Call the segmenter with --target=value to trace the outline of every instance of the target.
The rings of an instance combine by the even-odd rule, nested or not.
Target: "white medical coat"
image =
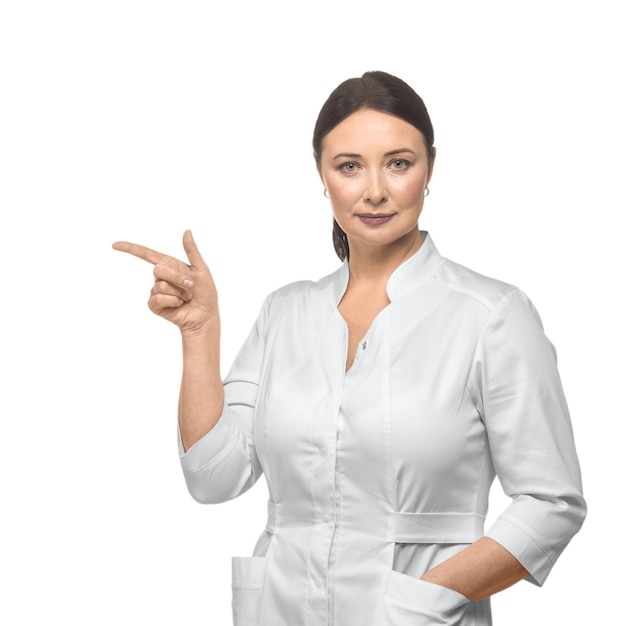
[[[317,282],[295,282],[269,295],[253,328],[225,380],[226,405],[217,426],[187,451],[179,450],[189,492],[200,502],[214,503],[231,499],[248,490],[264,472],[269,489],[268,521],[252,556],[232,559],[234,626],[424,626],[433,624],[485,626],[491,623],[489,600],[474,603],[453,590],[418,579],[424,572],[485,534],[499,542],[529,570],[531,583],[542,584],[562,550],[581,526],[586,510],[569,416],[557,369],[555,352],[529,299],[515,287],[478,274],[442,257],[427,232],[419,251],[395,270],[388,282],[389,305],[378,315],[359,344],[353,366],[345,373],[348,328],[337,307],[348,284],[349,264]],[[484,526],[490,487],[496,475],[512,501],[485,533]]]

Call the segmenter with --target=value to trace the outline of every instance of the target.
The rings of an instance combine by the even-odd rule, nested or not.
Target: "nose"
[[[387,201],[388,196],[383,175],[377,172],[370,172],[364,192],[364,197],[365,201],[375,205],[381,204]]]

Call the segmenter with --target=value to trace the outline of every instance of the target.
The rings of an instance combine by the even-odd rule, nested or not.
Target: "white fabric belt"
[[[470,543],[483,536],[485,517],[479,514],[457,513],[395,513],[395,526],[394,541],[400,543]]]
[[[391,535],[384,540],[401,543],[471,543],[484,535],[484,527],[485,517],[479,514],[469,513],[445,513],[441,512],[433,513],[397,513],[392,513],[394,518],[393,525],[388,525],[388,528],[393,528]],[[300,511],[288,511],[279,506],[280,512],[277,517],[277,506],[272,502],[268,500],[268,518],[266,528],[269,533],[274,533],[275,529],[285,526],[299,526],[313,522]]]

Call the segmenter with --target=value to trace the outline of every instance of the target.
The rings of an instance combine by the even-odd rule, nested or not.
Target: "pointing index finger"
[[[138,244],[121,241],[119,242],[115,242],[112,246],[115,250],[122,251],[142,259],[154,265],[162,261],[167,256],[154,250]]]

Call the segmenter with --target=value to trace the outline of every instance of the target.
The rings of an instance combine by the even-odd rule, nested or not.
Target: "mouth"
[[[364,214],[357,214],[358,218],[365,223],[371,225],[378,225],[383,224],[387,222],[393,218],[394,214],[376,214],[366,213]]]

